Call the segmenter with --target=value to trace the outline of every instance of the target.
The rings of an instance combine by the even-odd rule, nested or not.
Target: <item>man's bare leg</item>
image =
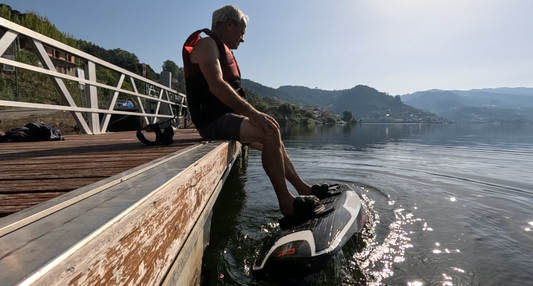
[[[294,186],[297,191],[299,195],[311,195],[311,186],[303,181],[296,171],[294,166],[285,149],[283,143],[281,143],[283,156],[284,160],[285,174],[285,178]],[[249,145],[250,147],[258,150],[263,150],[263,144],[256,142]]]
[[[281,136],[278,129],[272,130],[271,134],[265,134],[261,128],[257,127],[250,122],[248,118],[246,118],[241,122],[240,141],[243,143],[249,143],[258,142],[262,144],[262,165],[270,179],[278,199],[280,210],[283,215],[294,215],[293,208],[294,197],[288,190],[285,179],[284,148],[281,142]]]

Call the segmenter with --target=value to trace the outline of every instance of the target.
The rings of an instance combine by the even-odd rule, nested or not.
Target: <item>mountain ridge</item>
[[[390,120],[386,117],[397,119],[410,120],[414,116],[420,118],[436,115],[432,121],[442,121],[436,117],[444,117],[458,122],[469,123],[525,122],[533,122],[533,112],[529,111],[533,109],[533,88],[521,87],[512,88],[508,87],[465,90],[448,90],[434,89],[397,96],[391,96],[386,93],[380,92],[370,87],[366,91],[362,84],[349,89],[339,90],[324,90],[302,86],[285,85],[277,88],[271,88],[247,79],[243,79],[243,86],[251,89],[263,96],[275,98],[295,104],[311,107],[340,114],[345,110],[351,111],[355,117],[360,118],[364,117],[368,120],[380,122]],[[411,110],[401,104],[415,108]],[[372,97],[365,93],[373,94]]]
[[[363,85],[358,85],[349,89],[331,91],[299,86],[281,86],[276,89],[268,87],[248,79],[242,79],[243,87],[252,90],[259,95],[274,98],[292,103],[335,113],[340,115],[345,111],[351,111],[354,117],[370,122],[444,122],[445,120],[434,115],[404,104],[399,96],[391,96],[386,93],[378,91],[371,87]]]
[[[423,91],[402,95],[402,100],[407,104],[459,122],[470,123],[533,122],[533,116],[530,111],[533,110],[533,88],[527,88],[523,87],[513,88],[503,87],[505,88],[491,88],[467,90],[433,90]]]

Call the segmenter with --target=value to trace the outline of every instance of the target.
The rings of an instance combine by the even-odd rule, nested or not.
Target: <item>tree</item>
[[[0,17],[13,21],[11,10],[11,7],[7,5],[3,4],[1,5],[0,6]]]
[[[179,67],[176,63],[171,60],[165,60],[162,66],[162,70],[164,71],[171,72],[172,74],[172,76],[176,76],[179,72]]]
[[[119,48],[107,51],[109,57],[108,62],[118,66],[135,73],[138,74],[140,73],[139,69],[140,63],[138,57],[134,54]]]
[[[327,117],[323,117],[322,120],[324,123],[329,124],[336,124],[337,121],[334,117],[330,116],[325,116]]]
[[[305,117],[304,116],[307,110],[304,109],[297,106],[295,106],[295,113],[299,114],[301,117]]]
[[[180,68],[176,63],[171,60],[165,60],[162,66],[162,71],[167,71],[172,73],[172,78],[176,80],[177,84],[177,86],[173,86],[173,88],[178,90],[180,91],[184,91],[184,85],[185,87],[184,80],[184,72],[183,68]]]
[[[291,117],[294,111],[294,106],[288,103],[284,103],[280,105],[279,104],[278,111],[283,117]]]
[[[353,118],[352,112],[351,112],[347,110],[346,109],[343,113],[342,120],[346,122],[350,122]]]

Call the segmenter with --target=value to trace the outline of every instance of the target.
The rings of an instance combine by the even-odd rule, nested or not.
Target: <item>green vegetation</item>
[[[355,123],[357,118],[365,122],[443,122],[434,115],[403,104],[399,96],[393,97],[366,86],[357,86],[349,90],[329,91],[298,86],[285,86],[274,89],[243,78],[243,85],[249,102],[260,111],[268,113],[281,122],[292,124],[320,124]],[[0,4],[0,16],[28,28],[134,73],[142,75],[142,64],[136,55],[120,48],[106,49],[59,31],[46,17],[40,16],[36,12],[21,13],[4,4]],[[6,73],[0,73],[0,99],[27,101],[43,103],[63,104],[49,76],[17,68],[17,75]],[[167,60],[162,63],[162,70],[172,73],[171,87],[180,92],[185,92],[184,71],[174,61]],[[112,86],[116,85],[118,73],[97,65],[97,81]],[[37,66],[39,62],[37,56],[30,50],[16,50],[13,45],[17,61]],[[64,81],[77,104],[84,105],[85,95],[76,82]],[[98,87],[99,102],[102,108],[108,101],[111,91]],[[161,76],[146,64],[146,78],[158,82]],[[146,92],[146,85],[137,83],[136,89],[142,93]],[[129,82],[123,82],[122,89],[133,90]],[[76,65],[82,69],[85,63],[80,59],[76,59]],[[121,94],[120,98],[133,99],[133,96]]]
[[[278,112],[282,117],[283,115],[283,119],[286,119],[292,117],[295,109],[294,105],[292,105],[288,103],[283,103],[278,106]]]
[[[413,93],[402,96],[402,100],[410,105],[423,110],[427,110],[440,116],[444,116],[458,123],[529,123],[533,122],[533,116],[531,112],[533,108],[533,89],[521,88],[486,89],[465,91],[457,91],[433,90]]]
[[[0,73],[0,98],[8,100],[20,100],[32,102],[57,104],[60,100],[56,90],[48,76],[38,73],[22,69],[18,69],[16,74]],[[54,25],[50,23],[46,17],[42,17],[35,13],[26,13],[24,14],[12,9],[8,5],[0,4],[0,16],[18,24],[55,39],[61,42],[71,46],[77,47],[77,41],[66,33],[59,32]],[[14,44],[10,50],[17,61],[30,65],[37,66],[39,61],[35,54],[22,49],[16,49]],[[78,105],[82,103],[81,93],[76,83],[65,81],[67,87],[72,94],[75,101]]]
[[[119,48],[113,49],[106,49],[89,42],[80,39],[76,39],[71,35],[61,32],[45,17],[34,12],[22,13],[4,4],[0,4],[0,16],[34,31],[54,39],[58,41],[134,73],[140,75],[142,74],[142,65],[138,57],[134,54]],[[0,99],[55,104],[63,103],[49,77],[45,75],[17,68],[17,73],[0,73]],[[174,62],[168,60],[163,63],[163,70],[173,72],[172,87],[180,92],[184,92],[183,69],[178,67]],[[104,67],[97,65],[96,70],[97,82],[116,87],[118,77],[117,73]],[[36,55],[29,49],[16,49],[14,43],[10,49],[14,52],[17,61],[37,66],[39,61]],[[85,95],[76,82],[64,81],[77,105],[84,105]],[[104,108],[107,103],[111,92],[102,88],[97,88],[100,106]],[[157,82],[161,76],[146,64],[146,78]],[[137,90],[142,93],[146,92],[146,85],[137,83]],[[81,59],[76,58],[76,66],[83,69],[85,64]],[[130,83],[125,81],[122,86],[123,89],[133,91]],[[119,97],[134,100],[133,96],[122,93]]]
[[[34,12],[26,13],[20,13],[19,11],[11,9],[11,7],[4,4],[0,4],[0,17],[4,18],[18,24],[44,35],[66,44],[75,48],[79,48],[79,46],[76,39],[75,39],[70,35],[66,33],[60,32],[45,16],[41,16]]]
[[[16,74],[0,73],[0,99],[21,101],[37,103],[54,104],[60,104],[61,100],[49,76],[39,73],[23,69],[18,69]],[[85,98],[78,86],[77,82],[65,80],[64,83],[71,94],[76,104],[80,105],[84,103]],[[30,52],[23,50],[16,50],[15,59],[20,62],[31,65],[37,66],[39,61],[36,55]]]
[[[258,110],[266,113],[274,117],[279,123],[296,124],[303,124],[307,125],[312,124],[331,124],[344,123],[338,115],[325,111],[321,111],[317,108],[304,107],[281,101],[277,99],[268,97],[264,97],[260,95],[253,90],[246,88],[244,88],[247,97],[247,101]],[[346,122],[356,123],[355,118],[352,118],[351,121]]]
[[[348,110],[357,116],[357,118],[364,122],[402,123],[407,122],[412,122],[435,123],[444,122],[444,119],[440,118],[435,115],[423,111],[407,105],[402,102],[400,96],[391,96],[385,93],[378,91],[374,88],[362,85],[359,85],[351,89],[344,91],[336,101],[333,106],[332,111],[338,113]]]
[[[342,117],[341,117],[343,121],[348,122],[355,123],[356,121],[352,114],[353,113],[347,110],[346,109],[343,113]]]
[[[439,117],[434,114],[420,110],[404,104],[399,96],[391,96],[367,86],[359,85],[351,89],[343,90],[330,91],[297,86],[283,86],[276,89],[264,86],[258,83],[244,79],[243,85],[266,97],[278,100],[283,100],[295,104],[302,104],[308,109],[315,109],[320,121],[328,124],[348,122],[370,122],[398,123],[403,122],[444,123],[447,120]],[[343,113],[346,111],[350,112],[353,119],[348,115]],[[335,114],[343,114],[343,118]],[[328,113],[329,110],[334,113]]]
[[[171,72],[173,78],[171,86],[174,89],[180,92],[185,93],[185,87],[184,72],[183,68],[181,68],[174,62],[170,60],[166,60],[163,64],[162,66],[162,70],[165,71]]]

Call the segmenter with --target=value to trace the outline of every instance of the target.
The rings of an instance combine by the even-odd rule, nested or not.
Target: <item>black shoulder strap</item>
[[[148,125],[147,126],[137,131],[136,135],[140,142],[141,142],[147,145],[156,145],[160,144],[163,140],[164,139],[164,135],[161,130],[158,123],[154,124]],[[149,141],[149,140],[145,138],[144,134],[142,134],[142,131],[147,129],[149,126],[154,132],[156,136],[156,140],[154,141]]]

